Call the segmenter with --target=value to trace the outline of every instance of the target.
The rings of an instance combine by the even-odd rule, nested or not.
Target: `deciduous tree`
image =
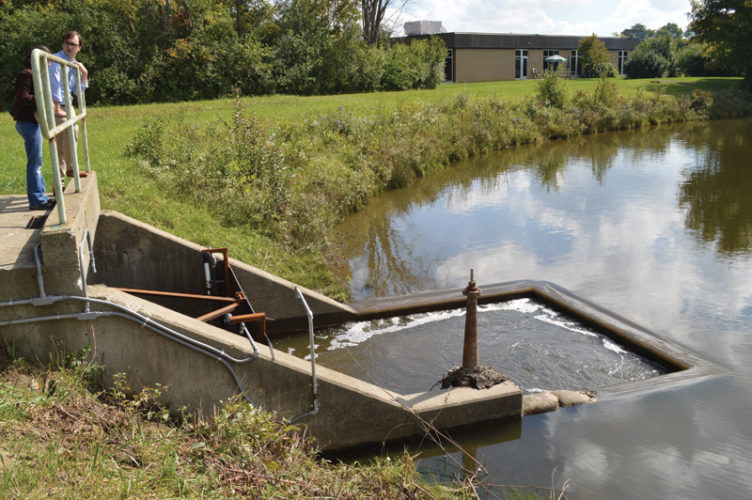
[[[396,7],[396,10],[402,10],[407,4],[409,0],[361,0],[361,9],[363,36],[368,43],[372,45],[378,43],[387,9]]]
[[[695,33],[696,38],[707,44],[713,58],[719,61],[723,61],[744,75],[748,87],[752,90],[752,59],[749,52],[752,45],[752,2],[748,0],[693,0],[692,5],[689,29]]]
[[[654,31],[648,28],[644,25],[640,23],[636,23],[630,28],[625,29],[621,32],[621,36],[626,38],[643,40],[650,37],[650,36],[654,35]]]
[[[583,39],[580,43],[578,51],[583,70],[583,76],[588,77],[592,77],[599,76],[597,69],[600,65],[607,64],[610,60],[609,55],[604,43],[594,34]]]

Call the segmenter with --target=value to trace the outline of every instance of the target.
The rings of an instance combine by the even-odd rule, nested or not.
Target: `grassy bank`
[[[328,229],[343,215],[366,204],[369,197],[382,190],[408,185],[415,176],[426,175],[452,161],[512,146],[604,130],[749,113],[749,102],[729,93],[741,80],[714,78],[686,78],[655,80],[613,80],[614,88],[604,93],[599,80],[580,79],[563,82],[567,103],[559,109],[538,100],[540,80],[442,85],[437,90],[313,97],[273,96],[212,101],[90,109],[89,138],[93,169],[98,172],[103,205],[206,246],[229,246],[232,255],[254,265],[342,299],[342,289],[333,281],[323,256],[333,247],[327,239]],[[0,178],[0,193],[23,193],[25,189],[23,145],[7,115],[0,117],[0,145],[5,153]]]
[[[409,456],[399,460],[377,459],[358,464],[331,463],[316,456],[310,442],[296,428],[275,422],[271,415],[238,401],[229,402],[215,418],[194,423],[191,419],[178,423],[156,403],[156,398],[165,388],[146,390],[130,399],[125,397],[125,381],[106,391],[97,388],[97,366],[87,366],[77,357],[68,357],[52,369],[39,369],[19,360],[12,361],[2,353],[0,362],[0,497],[5,498],[224,498],[240,496],[258,498],[326,497],[335,498],[412,498],[471,497],[472,489],[459,486],[455,490],[421,481]]]

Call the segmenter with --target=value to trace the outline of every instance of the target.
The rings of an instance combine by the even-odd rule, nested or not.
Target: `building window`
[[[624,67],[627,60],[628,55],[628,51],[619,51],[618,58],[618,67],[619,75],[624,75]]]
[[[578,55],[578,50],[571,50],[570,65],[571,63],[570,70],[572,77],[577,77],[581,76],[581,70],[580,63]]]
[[[528,79],[528,49],[516,49],[515,54],[515,79]]]
[[[444,76],[445,76],[444,80],[448,82],[453,81],[453,49],[449,48],[445,59]]]
[[[546,58],[559,54],[559,50],[543,50],[543,69],[544,73],[547,71],[553,71],[557,69],[557,63],[552,63],[546,62]]]

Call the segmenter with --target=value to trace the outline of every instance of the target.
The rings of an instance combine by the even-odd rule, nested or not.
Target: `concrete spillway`
[[[317,367],[315,389],[310,363],[196,319],[166,298],[154,303],[114,288],[162,289],[193,294],[206,293],[202,267],[202,247],[119,214],[100,210],[96,173],[81,181],[82,192],[66,194],[67,223],[61,225],[54,210],[41,227],[26,227],[34,213],[26,211],[24,196],[5,196],[0,203],[1,250],[0,275],[0,336],[19,353],[46,363],[56,353],[92,347],[91,356],[105,367],[106,384],[115,373],[125,373],[133,390],[158,383],[170,386],[164,397],[166,404],[208,414],[241,390],[253,404],[305,425],[324,450],[335,450],[425,434],[428,423],[441,429],[494,420],[519,419],[523,411],[523,392],[509,381],[488,389],[456,388],[411,394],[399,394],[326,368]],[[669,374],[657,377],[662,385],[716,372],[715,368],[691,354],[654,338],[650,333],[550,283],[523,281],[483,286],[483,301],[498,301],[530,296],[609,331],[621,344],[667,367]],[[465,298],[457,290],[433,292],[346,305],[309,290],[301,289],[318,328],[352,321],[463,306]],[[256,310],[265,312],[269,336],[306,329],[307,313],[297,296],[295,284],[231,258],[232,271]],[[611,394],[635,388],[627,385]]]

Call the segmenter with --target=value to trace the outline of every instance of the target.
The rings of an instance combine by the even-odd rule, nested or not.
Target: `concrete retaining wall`
[[[208,415],[242,389],[254,404],[289,419],[311,411],[314,402],[310,363],[262,345],[257,358],[245,363],[218,360],[227,356],[243,360],[254,353],[247,339],[108,286],[196,293],[204,293],[201,247],[114,212],[100,213],[95,173],[82,180],[83,192],[66,194],[68,222],[60,225],[53,211],[44,229],[23,232],[26,242],[13,242],[9,265],[0,266],[0,337],[18,354],[46,363],[84,348],[92,348],[91,357],[105,368],[105,384],[110,384],[115,373],[124,373],[133,391],[159,383],[170,387],[163,397],[170,406]],[[345,449],[368,443],[423,435],[429,422],[440,428],[498,419],[520,418],[522,392],[509,382],[485,391],[463,388],[403,396],[323,367],[317,367],[319,411],[299,420],[324,450]],[[308,322],[292,283],[232,259],[232,268],[257,311],[267,312],[272,324]],[[301,289],[319,322],[355,318],[353,309],[310,290]],[[83,241],[84,270],[91,267],[86,241],[87,230],[94,240],[97,272],[83,281],[78,251]],[[35,266],[34,247],[41,243],[41,276]],[[153,321],[173,333],[166,335],[148,327]],[[28,216],[21,213],[12,223],[22,227]],[[210,351],[201,353],[189,346],[198,343]]]
[[[116,287],[145,289],[200,294],[205,294],[202,253],[203,247],[113,211],[106,211],[101,214],[97,227],[98,237],[95,243],[95,254],[97,261],[97,275],[90,278],[94,281]],[[300,329],[308,326],[305,310],[295,294],[295,284],[247,264],[231,258],[231,265],[236,276],[256,312],[264,312],[269,320],[267,327],[270,333],[284,329]],[[321,294],[301,287],[303,293],[313,313],[316,326],[346,321],[355,317],[353,309]],[[160,304],[178,311],[187,303],[168,299],[160,299]]]
[[[91,312],[79,319],[68,319],[4,327],[1,335],[17,351],[33,359],[44,361],[91,346],[93,359],[106,368],[106,384],[110,384],[113,373],[125,373],[130,386],[135,390],[158,383],[170,386],[163,399],[173,408],[187,407],[191,411],[211,415],[216,407],[238,393],[238,388],[229,370],[215,359],[191,349],[142,326],[140,322],[105,315],[120,305],[238,359],[246,358],[253,353],[249,342],[244,338],[103,285],[89,286],[89,297],[108,302],[91,304]],[[520,417],[522,392],[509,382],[484,391],[463,388],[404,396],[320,366],[317,370],[319,412],[300,421],[325,450],[350,448],[367,443],[403,438],[423,434],[426,420],[441,428],[497,419]],[[313,402],[311,367],[310,363],[285,353],[260,346],[259,357],[245,364],[231,363],[243,389],[255,405],[277,412],[281,417],[292,418],[311,409]],[[54,305],[24,308],[24,317],[47,316],[61,308]],[[66,300],[61,303],[68,310],[85,311],[83,302]],[[102,317],[92,320],[92,314],[105,313]]]
[[[169,405],[208,415],[242,388],[253,403],[289,419],[308,412],[313,405],[311,363],[261,345],[258,357],[248,363],[220,362],[221,357],[247,358],[253,352],[248,340],[159,305],[109,287],[113,286],[203,294],[202,247],[114,212],[100,213],[95,173],[82,180],[83,192],[66,194],[68,222],[60,225],[53,211],[44,229],[25,231],[26,243],[7,238],[0,243],[0,249],[10,254],[7,264],[0,265],[0,337],[19,353],[42,362],[91,346],[93,359],[105,367],[107,383],[115,373],[125,373],[133,390],[159,383],[170,386],[164,397]],[[325,450],[344,449],[363,444],[423,435],[429,422],[440,429],[493,420],[519,418],[522,411],[522,392],[509,382],[484,390],[459,388],[407,395],[398,394],[323,367],[317,367],[319,411],[300,420]],[[637,326],[550,283],[522,281],[485,286],[481,302],[527,296],[535,297],[582,320],[601,327],[624,346],[678,371],[659,377],[664,385],[719,372],[716,367],[677,347],[669,345]],[[319,325],[354,319],[382,317],[460,306],[464,299],[458,291],[442,291],[343,305],[315,292],[302,289]],[[306,320],[292,283],[233,259],[232,268],[257,311],[267,313],[272,329],[299,328]],[[95,237],[94,250],[98,272],[88,280],[89,307],[81,300],[85,292],[78,252],[87,232]],[[146,327],[143,318],[133,322],[134,314],[148,318],[191,340],[180,343]],[[46,299],[42,300],[33,251],[38,241],[41,245],[43,263],[41,267]],[[213,354],[200,353],[188,346],[198,342],[215,350]],[[627,385],[610,393],[631,391],[636,385]],[[19,232],[28,216],[18,216]],[[88,251],[84,253],[84,270],[89,268]]]

